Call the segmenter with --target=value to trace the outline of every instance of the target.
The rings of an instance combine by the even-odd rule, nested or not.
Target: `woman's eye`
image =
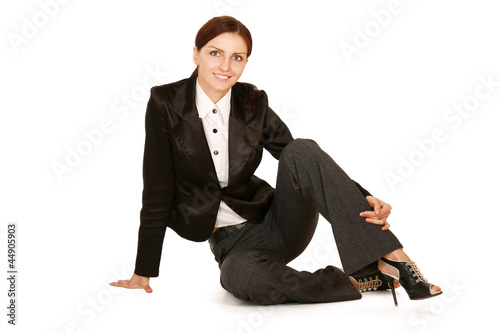
[[[209,53],[214,56],[218,56],[221,54],[217,51],[213,51]]]
[[[235,60],[240,61],[244,59],[241,57],[241,56],[237,55],[233,57]]]

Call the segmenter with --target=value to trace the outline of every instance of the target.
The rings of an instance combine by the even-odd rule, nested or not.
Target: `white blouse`
[[[196,91],[196,105],[199,117],[202,121],[204,131],[221,188],[228,185],[229,170],[228,149],[228,137],[229,121],[231,102],[231,88],[215,105],[204,91],[200,85],[197,78]],[[241,223],[247,221],[235,212],[222,200],[218,210],[215,226],[218,228]]]

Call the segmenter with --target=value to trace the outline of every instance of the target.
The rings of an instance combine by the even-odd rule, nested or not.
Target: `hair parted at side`
[[[252,38],[250,32],[245,25],[233,17],[229,16],[218,16],[220,17],[215,17],[210,20],[203,25],[198,32],[195,39],[195,45],[199,51],[204,46],[211,40],[224,33],[229,32],[237,34],[241,36],[244,40],[247,46],[248,51],[247,58],[251,55],[252,49]],[[196,74],[198,70],[198,66],[192,74],[192,75]]]

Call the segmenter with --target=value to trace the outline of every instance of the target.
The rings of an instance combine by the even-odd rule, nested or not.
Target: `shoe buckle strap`
[[[382,285],[382,281],[378,278],[377,274],[373,280],[370,276],[369,279],[365,278],[364,277],[364,281],[360,279],[356,282],[358,282],[358,290],[361,291],[367,291],[376,290]]]

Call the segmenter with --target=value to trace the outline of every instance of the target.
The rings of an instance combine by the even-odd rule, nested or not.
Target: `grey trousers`
[[[296,139],[287,145],[280,156],[275,195],[271,207],[261,224],[248,223],[242,228],[232,233],[215,247],[214,254],[221,270],[220,280],[222,287],[239,299],[258,304],[276,304],[293,302],[312,303],[352,300],[361,298],[361,294],[356,290],[348,278],[353,272],[376,270],[376,261],[383,256],[403,246],[390,230],[382,231],[381,226],[368,223],[358,214],[362,211],[372,210],[362,193],[342,169],[314,141],[307,139]],[[298,271],[286,265],[304,251],[313,237],[318,221],[320,213],[331,225],[345,274],[336,267],[328,266],[315,272]]]

